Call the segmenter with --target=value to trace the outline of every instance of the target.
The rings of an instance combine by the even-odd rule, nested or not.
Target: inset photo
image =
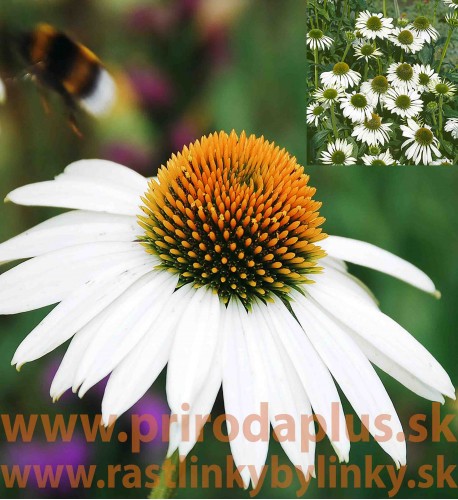
[[[307,165],[419,166],[424,165],[457,166],[458,159],[458,0],[428,0],[415,2],[411,0],[307,0],[307,93],[306,98],[307,150]]]

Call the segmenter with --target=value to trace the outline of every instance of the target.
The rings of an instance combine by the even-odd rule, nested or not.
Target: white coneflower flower
[[[415,90],[421,93],[425,92],[428,88],[430,81],[439,77],[438,75],[430,65],[426,65],[414,64],[413,69],[418,77],[418,82]]]
[[[423,39],[426,43],[430,43],[438,39],[440,33],[431,25],[430,21],[427,17],[423,16],[419,16],[413,21],[411,29],[414,34]]]
[[[319,102],[329,105],[334,104],[338,102],[346,96],[345,89],[338,85],[330,84],[325,86],[322,88],[318,88],[313,94],[314,98]]]
[[[371,98],[368,94],[358,93],[354,91],[350,94],[347,94],[340,102],[343,115],[348,118],[354,123],[360,123],[367,119],[370,119],[373,111],[377,103],[376,100]]]
[[[441,157],[441,154],[438,148],[439,142],[434,136],[429,126],[419,124],[411,119],[407,119],[407,125],[400,125],[404,137],[408,139],[402,143],[402,148],[407,148],[405,154],[407,159],[412,159],[416,165],[421,163],[424,165],[429,165],[432,161],[432,153],[437,157]]]
[[[365,165],[376,166],[385,166],[394,165],[398,163],[393,158],[389,150],[380,153],[376,155],[363,155],[361,158]]]
[[[446,14],[445,17],[445,21],[452,29],[458,28],[458,12],[455,12],[454,10],[453,14]]]
[[[448,7],[454,9],[458,9],[458,0],[443,0],[444,4]]]
[[[417,90],[419,80],[419,76],[414,70],[413,66],[407,63],[393,63],[388,67],[387,74],[387,78],[395,89],[396,88],[403,90]]]
[[[321,154],[320,159],[323,164],[338,165],[350,165],[356,163],[356,159],[352,157],[353,151],[353,145],[344,139],[338,139],[334,142],[328,143],[327,147],[327,151],[323,151]]]
[[[413,30],[412,32],[411,26],[408,26],[404,28],[395,28],[389,38],[395,45],[400,47],[408,53],[415,53],[421,50],[425,42],[423,38],[419,37]]]
[[[393,18],[384,18],[381,13],[376,14],[365,11],[366,12],[361,12],[356,20],[355,27],[365,38],[372,39],[378,38],[383,39],[387,38],[391,33],[393,29]]]
[[[360,89],[362,93],[366,94],[373,100],[377,102],[383,102],[383,98],[386,94],[390,87],[390,85],[386,77],[382,75],[379,75],[371,79],[367,82],[362,82]]]
[[[437,77],[431,80],[428,85],[428,89],[435,94],[441,96],[451,97],[455,95],[457,89],[455,85],[449,82],[442,78]]]
[[[315,102],[310,104],[307,108],[306,120],[308,124],[315,125],[313,126],[317,127],[319,122],[327,118],[323,116],[326,110],[326,106],[318,102]]]
[[[307,44],[312,50],[316,49],[320,50],[324,50],[332,45],[333,41],[332,37],[325,36],[323,32],[319,29],[311,29],[307,34],[306,41]]]
[[[347,63],[343,62],[338,62],[333,67],[332,71],[322,73],[320,76],[321,82],[325,85],[338,85],[346,89],[353,86],[358,84],[361,78],[360,73],[350,69]]]
[[[404,118],[411,118],[419,114],[423,108],[423,102],[417,92],[410,90],[406,91],[392,88],[394,89],[389,89],[384,98],[384,106],[393,113],[394,113]]]
[[[444,158],[440,158],[438,159],[433,161],[428,165],[439,166],[452,166],[453,164],[453,163],[450,159]]]
[[[371,59],[376,59],[384,54],[377,49],[374,43],[369,42],[362,40],[358,40],[353,44],[354,48],[357,59],[364,59],[367,63]]]
[[[363,122],[355,126],[354,130],[351,135],[361,142],[368,144],[370,146],[376,146],[380,144],[382,145],[389,140],[389,132],[390,132],[392,123],[383,124],[379,115],[372,113],[371,117]]]
[[[296,439],[279,439],[289,459],[307,475],[314,464],[314,439],[304,451],[301,425],[304,415],[319,414],[329,425],[325,427],[340,460],[348,460],[350,444],[336,382],[358,415],[366,415],[369,433],[381,435],[376,419],[385,414],[386,438],[378,441],[399,467],[406,463],[406,441],[397,439],[403,430],[394,407],[370,361],[416,393],[433,401],[444,401],[443,394],[454,398],[454,388],[445,370],[408,332],[382,312],[367,289],[349,274],[343,261],[371,267],[401,279],[429,293],[437,294],[433,282],[415,266],[366,242],[324,235],[320,228],[324,220],[317,212],[321,204],[313,199],[316,190],[308,185],[309,177],[291,155],[263,139],[222,133],[203,138],[174,156],[158,172],[158,180],[148,180],[125,167],[101,160],[75,162],[54,180],[21,187],[8,194],[9,201],[25,205],[52,206],[75,209],[51,219],[0,245],[0,262],[32,258],[0,275],[0,313],[14,314],[59,303],[20,345],[12,361],[19,367],[46,354],[73,338],[51,385],[51,395],[55,400],[71,387],[81,395],[109,374],[102,405],[103,422],[107,424],[132,406],[147,391],[167,364],[167,397],[172,413],[169,454],[177,450],[184,457],[193,447],[222,385],[226,413],[242,425],[247,416],[261,414],[261,404],[268,405],[267,413],[274,428],[289,414],[294,426]],[[250,440],[242,433],[230,439],[231,450],[245,485],[255,485],[266,459],[269,443],[267,439]]]
[[[445,131],[450,132],[453,138],[458,139],[458,118],[448,118],[446,122],[444,129]]]

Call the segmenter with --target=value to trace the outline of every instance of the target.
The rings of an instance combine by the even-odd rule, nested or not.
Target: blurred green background
[[[0,5],[1,77],[7,80],[8,100],[0,110],[0,175],[1,197],[19,185],[51,178],[72,161],[83,158],[108,158],[125,164],[146,175],[153,175],[174,151],[202,134],[221,129],[261,134],[285,147],[305,164],[305,27],[304,6],[296,0],[180,0],[163,2],[131,0],[47,0],[2,0]],[[363,167],[308,167],[326,222],[327,233],[367,240],[402,256],[429,273],[444,296],[440,301],[380,273],[354,267],[354,273],[365,281],[379,298],[383,311],[401,323],[442,362],[456,385],[458,266],[457,176],[453,169],[367,169]],[[9,35],[44,21],[52,23],[83,41],[102,58],[118,82],[119,100],[111,116],[99,122],[81,114],[77,116],[84,138],[79,140],[67,126],[66,111],[58,97],[51,97],[51,115],[45,114],[35,84],[21,77],[21,67],[8,49]],[[103,391],[103,381],[81,400],[71,393],[52,405],[48,389],[66,346],[23,368],[19,375],[9,363],[19,342],[49,311],[43,309],[19,315],[0,317],[0,414],[60,413],[98,414]],[[0,431],[0,464],[94,464],[137,464],[160,463],[166,451],[163,443],[155,442],[144,446],[140,454],[131,454],[128,443],[84,443],[82,439],[67,443],[46,444],[39,433],[32,443],[7,443]],[[457,492],[446,488],[408,489],[407,479],[416,477],[416,466],[437,461],[435,456],[444,454],[448,463],[456,462],[456,442],[408,444],[408,473],[399,497],[455,497]],[[6,489],[0,481],[0,496],[11,497],[143,498],[148,494],[147,489],[113,489],[72,490],[65,484],[58,490],[37,490],[32,483],[27,490]],[[21,207],[8,204],[0,207],[0,238],[1,242],[58,212],[50,209]],[[431,413],[431,405],[381,373],[405,427],[412,413]],[[387,497],[386,489],[359,489],[319,488],[313,479],[306,496],[346,498]],[[207,430],[205,441],[193,448],[199,464],[224,464],[230,446],[215,441]],[[131,413],[167,413],[163,374],[146,396],[132,409]],[[249,498],[249,492],[236,489],[186,489],[178,490],[177,498]],[[351,463],[362,465],[368,452],[379,465],[392,463],[375,443],[354,443],[350,455]],[[267,480],[259,497],[294,497],[298,482],[288,489],[272,489]],[[318,445],[318,454],[333,455],[328,442]],[[442,412],[456,414],[456,403],[448,401]],[[117,430],[128,430],[128,413],[117,424]],[[288,462],[278,445],[272,443],[270,451]],[[214,416],[224,411],[221,395],[214,408]],[[453,431],[458,434],[456,418]]]

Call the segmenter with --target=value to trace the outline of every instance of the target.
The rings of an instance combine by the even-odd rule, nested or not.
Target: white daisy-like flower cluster
[[[322,132],[315,151],[316,160],[329,165],[335,151],[342,152],[343,157],[337,164],[371,164],[372,157],[383,158],[390,164],[432,164],[437,160],[450,160],[447,155],[458,157],[455,143],[456,129],[449,112],[458,113],[456,97],[457,93],[456,75],[449,69],[445,73],[441,71],[453,28],[449,28],[447,41],[444,46],[438,47],[439,32],[425,12],[410,21],[404,18],[394,19],[369,9],[362,12],[357,12],[355,21],[347,20],[354,31],[334,30],[339,24],[323,22],[322,31],[334,39],[332,43],[346,47],[339,62],[332,61],[324,54],[321,58],[320,84],[311,89],[311,94],[315,101],[310,103],[307,121],[309,128],[329,131],[326,141]],[[429,130],[410,137],[408,130],[413,131],[414,127]],[[310,116],[311,105],[320,111],[319,116]],[[376,154],[370,154],[370,147],[381,148]],[[430,61],[425,61],[424,52],[427,47]],[[443,0],[448,5],[454,4],[455,0]]]
[[[290,461],[308,477],[314,472],[315,440],[304,450],[300,428],[303,415],[317,414],[332,424],[324,427],[341,462],[349,460],[350,444],[337,383],[359,417],[366,416],[369,433],[378,435],[377,418],[384,414],[389,437],[378,442],[399,467],[406,463],[406,441],[397,439],[403,428],[388,394],[373,367],[378,366],[415,393],[430,400],[444,402],[444,395],[454,399],[454,388],[445,370],[423,346],[400,325],[381,312],[370,291],[348,272],[345,261],[382,271],[429,293],[439,295],[431,279],[408,262],[366,242],[324,234],[313,187],[308,184],[309,178],[293,156],[259,137],[220,133],[205,137],[176,154],[159,171],[157,179],[147,179],[126,167],[103,160],[79,161],[67,167],[57,179],[19,187],[7,195],[8,200],[19,205],[60,207],[72,210],[56,216],[0,245],[0,263],[28,259],[0,275],[0,314],[16,314],[58,304],[20,344],[11,362],[18,368],[45,355],[72,339],[49,390],[54,401],[70,388],[81,397],[99,381],[109,376],[102,402],[103,423],[110,424],[140,399],[167,365],[167,399],[172,412],[169,452],[186,456],[193,447],[222,386],[226,413],[242,424],[248,415],[259,415],[262,404],[268,405],[268,415],[276,436],[280,436],[278,417],[289,415],[297,438],[279,441]],[[266,439],[250,440],[242,434],[230,438],[231,452],[246,487],[256,484],[268,453],[269,432]],[[341,153],[348,157],[347,145],[340,141]]]

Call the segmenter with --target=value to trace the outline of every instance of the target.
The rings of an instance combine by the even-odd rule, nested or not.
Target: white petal
[[[136,195],[119,187],[110,184],[102,185],[83,178],[47,181],[26,185],[18,188],[9,193],[5,200],[18,204],[28,206],[44,206],[88,210],[134,216],[141,212],[139,207],[142,203],[140,197],[141,193]]]
[[[141,230],[135,217],[76,210],[61,214],[46,221],[5,242],[0,245],[0,263],[20,259],[32,257],[60,249],[80,244],[101,241],[134,241]]]
[[[346,271],[337,270],[330,266],[326,266],[321,274],[315,274],[313,278],[314,282],[314,289],[328,288],[337,288],[340,290],[344,289],[346,294],[349,294],[358,298],[368,305],[371,306],[378,307],[377,301],[369,289],[358,279]],[[304,289],[308,290],[308,286]]]
[[[93,337],[104,320],[106,316],[106,309],[79,331],[76,334],[72,339],[52,382],[50,390],[50,394],[54,401],[60,398],[61,395],[72,386],[74,378],[82,357]]]
[[[268,449],[268,442],[249,440],[243,433],[242,423],[251,415],[259,414],[262,401],[256,387],[255,373],[249,353],[244,328],[236,302],[232,299],[227,306],[224,325],[223,370],[223,392],[225,413],[235,420],[239,425],[238,431],[230,441],[230,446],[235,465],[239,468],[246,489],[250,481],[250,471],[246,465],[251,465],[260,470],[265,463]],[[245,320],[247,313],[243,313]]]
[[[119,164],[110,161],[97,159],[90,159],[86,160],[80,160],[72,163],[66,167],[63,173],[57,179],[62,180],[69,178],[78,178],[103,185],[111,185],[139,195],[143,194],[147,189],[147,179],[133,170]]]
[[[252,331],[255,335],[254,339],[258,348],[256,355],[260,356],[269,393],[269,413],[272,426],[283,449],[293,464],[301,470],[307,479],[313,471],[315,446],[314,433],[314,423],[310,422],[307,431],[311,439],[302,447],[301,415],[312,416],[312,410],[308,399],[295,371],[291,366],[291,360],[285,353],[282,345],[274,341],[272,334],[270,322],[266,321],[266,310],[270,305],[260,305],[255,303],[252,307],[253,322],[258,326]],[[289,431],[282,436],[278,429],[280,424],[287,425]]]
[[[222,383],[222,364],[221,353],[222,335],[218,335],[218,342],[208,376],[201,391],[194,402],[193,406],[189,415],[189,431],[186,435],[186,439],[181,441],[179,448],[179,452],[180,456],[186,456],[194,446],[204,425],[204,419],[206,415],[210,415],[212,409]],[[225,307],[220,303],[221,314],[223,315]]]
[[[420,289],[433,294],[438,294],[432,281],[425,273],[408,262],[393,254],[367,242],[336,236],[331,236],[320,242],[320,246],[331,256],[350,262],[377,270],[398,278]]]
[[[219,330],[220,308],[219,298],[213,292],[202,287],[195,292],[178,324],[171,352],[167,373],[167,394],[169,405],[173,413],[179,414],[183,413],[182,404],[188,404],[192,408],[195,399],[203,387],[211,366],[220,334]]]
[[[252,313],[248,313],[240,302],[236,301],[235,303],[243,330],[252,373],[254,382],[254,391],[260,404],[269,405],[269,385],[267,381],[265,368],[263,359],[259,352],[257,337],[258,326]],[[253,422],[260,425],[249,425],[252,432],[261,438],[247,444],[250,453],[246,459],[253,487],[256,488],[258,481],[261,476],[267,456],[270,435],[269,428],[269,416],[268,412],[264,417],[263,410],[260,405],[253,414],[260,417]],[[267,413],[269,409],[267,406]]]
[[[295,368],[315,413],[323,418],[323,426],[341,462],[348,461],[349,457],[350,444],[347,432],[345,419],[340,398],[330,373],[299,324],[281,301],[276,300],[268,310],[271,323],[275,326],[273,330],[276,336],[276,341],[282,344]]]
[[[344,288],[339,289],[331,286],[318,289],[309,286],[308,293],[318,301],[327,311],[375,348],[373,363],[381,363],[380,368],[390,368],[386,363],[386,358],[402,369],[401,374],[407,372],[399,381],[413,390],[418,387],[418,381],[426,385],[426,391],[430,388],[454,398],[454,388],[449,377],[443,368],[425,348],[401,326],[382,312],[362,302],[357,297],[349,295]],[[382,357],[377,356],[376,353],[381,353]],[[397,372],[391,372],[394,376]]]
[[[107,383],[102,404],[102,415],[105,425],[108,425],[110,415],[118,417],[127,410],[141,398],[152,385],[165,366],[169,358],[171,346],[173,342],[176,325],[182,316],[194,291],[191,287],[181,287],[169,298],[164,307],[161,314],[147,333],[121,362],[114,369]]]
[[[353,341],[335,321],[329,318],[312,298],[303,296],[296,292],[292,293],[294,300],[291,305],[298,319],[315,348],[327,366],[356,412],[383,449],[391,456],[398,466],[406,464],[406,445],[402,438],[402,428],[395,409],[384,387],[370,363]],[[376,418],[384,415],[384,423],[390,430],[391,435],[387,436],[377,428]],[[364,422],[363,415],[368,416],[368,422]]]
[[[382,352],[352,330],[344,325],[342,326],[348,334],[355,342],[361,350],[371,362],[390,375],[413,392],[429,400],[444,403],[444,398],[441,393],[429,385],[422,382],[414,376],[407,370]]]
[[[110,373],[115,367],[135,346],[154,324],[156,319],[171,296],[178,282],[178,276],[165,272],[152,271],[143,276],[131,286],[107,308],[108,315],[93,338],[80,362],[80,366],[74,381],[74,388],[81,386],[78,396],[82,397],[86,391]]]
[[[79,287],[67,298],[57,305],[23,341],[18,348],[11,363],[19,366],[42,357],[66,341],[73,335],[102,311],[139,278],[151,270],[151,262],[146,253],[143,257],[143,264],[138,265],[140,259],[133,260],[130,264],[131,268],[127,270],[124,263],[117,267],[113,267],[105,273]]]
[[[79,245],[55,251],[36,257],[18,265],[0,276],[0,314],[13,314],[31,310],[59,302],[67,297],[78,287],[111,267],[117,266],[124,261],[128,270],[130,261],[146,251],[137,243],[128,243],[98,242],[94,243]]]

